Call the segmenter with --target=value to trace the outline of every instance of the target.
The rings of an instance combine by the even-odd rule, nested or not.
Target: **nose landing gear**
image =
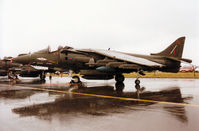
[[[72,83],[77,83],[75,84],[81,83],[79,76],[73,76],[71,81],[69,82]]]
[[[82,83],[79,76],[73,76],[71,82],[70,80],[70,85],[73,87],[78,87],[76,88],[81,89],[85,88],[84,84]]]
[[[45,73],[46,72],[42,72],[40,75],[40,79],[41,81],[45,81],[46,76]]]
[[[15,72],[9,71],[8,74],[8,79],[13,80],[18,80],[18,77],[16,73]]]

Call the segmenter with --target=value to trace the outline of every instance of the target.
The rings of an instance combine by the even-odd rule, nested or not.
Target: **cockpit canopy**
[[[58,46],[58,50],[64,49],[63,48],[63,46]]]
[[[75,48],[68,46],[66,46],[62,49],[73,49]]]
[[[47,47],[47,48],[34,52],[35,53],[39,54],[50,53],[51,51],[50,46]]]
[[[5,61],[9,61],[14,57],[9,56],[8,57],[4,57],[3,60]]]
[[[23,53],[25,54],[21,54],[17,55],[20,56],[29,55],[27,54]]]

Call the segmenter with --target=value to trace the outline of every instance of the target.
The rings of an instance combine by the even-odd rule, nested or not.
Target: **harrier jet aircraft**
[[[145,75],[144,72],[147,71],[149,72],[158,70],[165,72],[171,72],[175,73],[179,71],[180,65],[182,61],[190,63],[192,62],[191,60],[182,58],[183,51],[185,39],[185,37],[180,37],[174,42],[170,45],[164,50],[158,53],[153,53],[149,55],[142,55],[123,52],[116,51],[112,50],[92,49],[77,49],[70,47],[66,46],[65,48],[61,49],[60,54],[56,58],[57,64],[61,67],[65,69],[74,71],[75,73],[79,73],[83,78],[88,79],[101,79],[106,80],[110,79],[115,78],[117,83],[121,83],[125,80],[123,73],[137,72],[137,79],[135,80],[135,84],[138,85],[140,84],[139,75]],[[26,61],[26,63],[30,62],[30,55],[22,55],[13,59],[17,62],[22,62]],[[77,83],[81,82],[78,76],[75,76],[71,82]],[[51,58],[43,56],[42,57],[38,55],[37,60],[38,61],[39,57],[44,60],[49,61]],[[37,65],[38,62],[31,62]]]
[[[14,58],[13,61],[14,62],[20,63],[27,66],[31,66],[36,69],[41,71],[40,76],[41,80],[44,80],[45,78],[45,74],[47,73],[64,72],[68,71],[67,67],[65,65],[67,64],[64,64],[65,60],[65,54],[59,52],[64,48],[62,47],[60,45],[56,51],[51,51],[49,46],[48,48],[39,51],[27,54],[19,54],[18,57]]]
[[[22,77],[37,77],[43,73],[43,70],[40,70],[35,68],[30,65],[24,65],[17,63],[13,62],[12,57],[10,57],[6,58],[8,57],[5,58],[1,60],[0,61],[0,76],[8,76],[9,79],[17,79],[18,77],[18,75]]]
[[[9,58],[5,58],[1,60],[0,61],[0,76],[7,76],[8,74],[8,78],[17,77],[13,75],[11,77],[11,72],[15,71],[13,72],[17,71],[17,69],[22,65],[18,63],[12,63],[11,61],[11,57],[7,57]]]

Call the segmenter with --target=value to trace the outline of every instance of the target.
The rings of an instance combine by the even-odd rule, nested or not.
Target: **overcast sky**
[[[0,0],[0,58],[7,56],[16,56],[21,53],[33,52],[45,48],[49,45],[55,50],[60,45],[64,46],[68,45],[77,48],[97,48],[106,49],[110,48],[113,50],[123,51],[132,53],[145,54],[155,53],[161,51],[179,37],[186,36],[185,46],[184,50],[183,57],[192,59],[194,64],[199,65],[199,4],[198,0]]]

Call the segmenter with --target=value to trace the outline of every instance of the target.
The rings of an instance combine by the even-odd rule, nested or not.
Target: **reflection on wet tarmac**
[[[36,91],[30,90],[3,90],[5,91],[0,91],[0,99],[2,96],[2,98],[17,99],[24,99],[36,93]]]
[[[69,85],[68,83],[64,83],[64,78],[63,81],[47,81],[44,83],[37,80],[29,80],[13,82],[5,82],[0,81],[0,102],[2,109],[0,110],[0,114],[4,116],[3,119],[0,119],[0,123],[2,122],[10,124],[9,120],[13,123],[12,128],[18,125],[23,119],[23,128],[27,127],[25,126],[27,121],[31,127],[35,127],[35,124],[42,124],[45,128],[42,130],[50,130],[48,123],[54,123],[54,127],[58,126],[62,129],[70,130],[70,125],[71,123],[76,130],[80,130],[85,127],[83,130],[87,130],[87,125],[77,123],[87,123],[91,120],[99,122],[95,124],[100,124],[113,130],[117,129],[117,126],[122,125],[127,129],[135,127],[139,130],[140,126],[138,128],[137,124],[145,125],[155,127],[157,126],[157,130],[162,130],[161,124],[165,125],[169,130],[181,128],[182,129],[188,125],[198,120],[197,115],[193,116],[193,111],[199,109],[189,106],[182,106],[186,103],[191,103],[197,105],[197,95],[192,95],[188,92],[191,87],[189,83],[193,83],[193,81],[185,83],[185,87],[182,83],[179,87],[176,83],[174,86],[169,85],[162,89],[162,80],[157,80],[160,84],[153,85],[149,79],[144,79],[149,82],[145,86],[145,88],[139,87],[134,88],[129,86],[125,87],[125,85],[131,85],[127,82],[123,83],[98,83],[92,82],[84,83],[84,87],[79,87],[79,85]],[[102,123],[114,120],[116,123],[110,123],[115,126],[105,126],[107,125]],[[172,122],[178,125],[178,128],[169,127]],[[96,125],[92,125],[92,130],[94,130]],[[4,111],[9,114],[7,118],[6,114],[4,115]],[[145,101],[139,101],[135,99],[147,100]],[[163,102],[170,102],[170,104],[166,103],[160,103]],[[196,89],[197,85],[192,87]],[[194,129],[189,127],[185,129]],[[165,80],[167,84],[169,80]],[[132,125],[128,125],[129,121]],[[195,94],[199,94],[196,91]],[[193,125],[197,127],[197,124]],[[7,119],[7,121],[3,120]],[[102,97],[107,96],[109,97]],[[152,124],[157,123],[159,124]]]
[[[42,82],[40,79],[36,78],[30,79],[32,78],[28,79],[22,79],[24,80],[16,79],[15,80],[4,78],[0,78],[0,83],[3,84],[12,84],[10,85],[19,84],[41,84],[45,83],[44,79]]]
[[[54,102],[49,102],[40,104],[36,104],[12,109],[13,112],[20,115],[21,116],[38,116],[39,118],[43,118],[51,116],[55,114],[65,114],[77,112],[80,113],[101,116],[108,115],[112,113],[125,112],[126,110],[133,109],[132,107],[138,108],[139,107],[148,106],[156,103],[144,102],[132,101],[113,99],[101,98],[89,96],[85,96],[70,94],[64,94],[66,95],[62,95],[54,100]],[[145,92],[139,93],[139,98],[141,99],[161,101],[183,103],[183,99],[181,95],[180,89],[177,87],[172,88],[172,89],[155,92]],[[72,91],[79,92],[93,94],[111,96],[121,96],[127,98],[136,98],[138,97],[137,92],[121,92],[115,91],[113,86],[103,86],[99,87],[93,87],[81,89],[76,89]],[[187,121],[186,113],[184,107],[172,107],[166,106],[165,109],[167,111],[174,115],[179,120],[183,122]],[[52,92],[49,92],[50,96]],[[178,112],[178,114],[177,114],[173,112]],[[118,87],[115,88],[118,89]],[[70,89],[69,87],[68,90]]]
[[[171,115],[176,117],[176,118],[182,122],[187,122],[188,120],[187,115],[186,117],[186,112],[184,108],[185,107],[177,106],[171,106],[173,107],[169,106],[171,107],[164,107],[164,109],[168,111]]]

